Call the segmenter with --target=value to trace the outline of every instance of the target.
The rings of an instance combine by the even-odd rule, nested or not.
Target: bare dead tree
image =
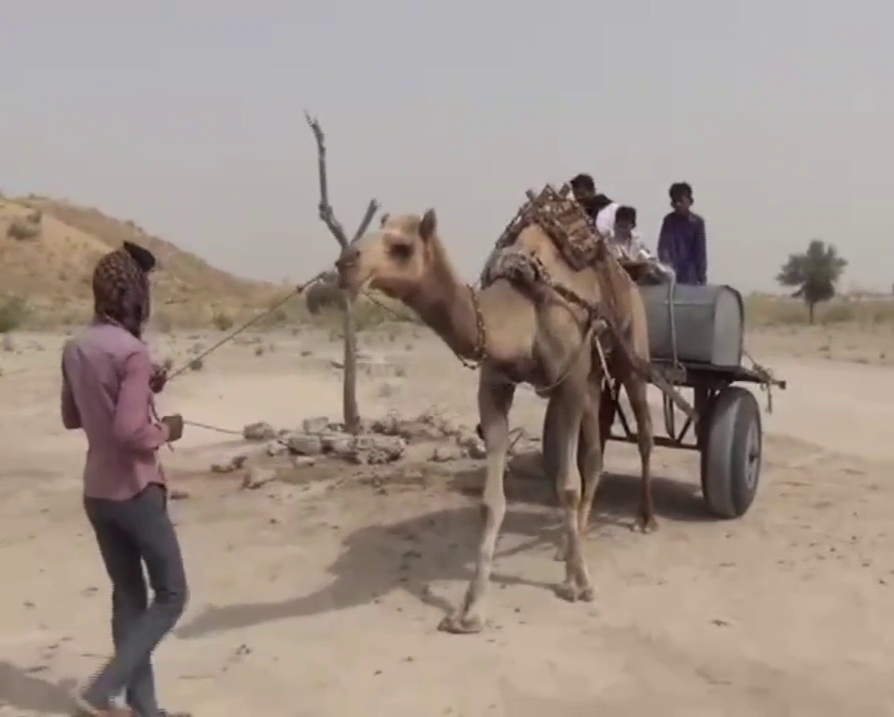
[[[315,137],[317,148],[320,192],[319,217],[343,250],[365,233],[379,207],[378,202],[372,198],[350,242],[329,201],[326,155],[325,136],[318,120],[305,112],[307,122]],[[358,433],[360,418],[356,394],[357,372],[357,349],[356,326],[353,298],[346,294],[344,316],[343,419],[347,432]]]

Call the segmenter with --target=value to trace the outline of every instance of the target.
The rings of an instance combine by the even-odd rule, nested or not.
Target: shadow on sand
[[[178,637],[189,639],[282,619],[315,615],[375,602],[394,589],[406,590],[425,604],[447,613],[451,607],[444,598],[433,594],[428,586],[435,581],[468,581],[471,577],[481,517],[479,507],[473,506],[438,510],[395,523],[365,526],[346,537],[341,554],[329,569],[335,580],[316,592],[279,602],[237,604],[226,606],[210,606],[174,632]],[[543,478],[538,453],[516,456],[510,463],[506,490],[509,507],[500,536],[522,536],[511,549],[498,549],[497,559],[536,548],[551,548],[558,543],[560,519],[556,507],[555,487]],[[639,477],[605,474],[596,499],[593,522],[631,526],[638,496]],[[666,478],[654,478],[655,496],[659,519],[690,521],[708,519],[697,487]],[[484,483],[484,468],[477,467],[451,472],[448,489],[477,498]],[[496,585],[532,585],[552,590],[556,584],[535,582],[497,572],[491,578]],[[518,505],[537,507],[519,510]]]
[[[594,501],[593,522],[629,527],[633,526],[639,499],[640,483],[639,473],[635,475],[604,471]],[[679,522],[703,522],[715,520],[708,512],[701,494],[701,488],[696,479],[691,482],[655,475],[653,471],[652,484],[657,518]],[[510,503],[530,503],[557,507],[555,485],[544,477],[540,451],[524,453],[513,457],[509,462],[507,484],[507,497]],[[478,496],[484,483],[484,468],[458,474],[455,489],[464,494]]]
[[[24,669],[6,661],[0,661],[0,706],[7,705],[19,710],[36,712],[42,714],[66,714],[71,712],[75,706],[70,693],[75,687],[75,680],[65,680],[57,683],[37,676],[34,669]]]

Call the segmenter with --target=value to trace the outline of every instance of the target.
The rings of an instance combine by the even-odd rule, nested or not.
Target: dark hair
[[[123,241],[123,249],[129,254],[144,273],[148,273],[154,269],[156,265],[156,259],[150,250],[128,241]]]
[[[593,178],[589,174],[579,173],[569,181],[572,189],[579,191],[586,191],[595,192],[595,184]]]
[[[592,198],[592,203],[591,205],[593,212],[597,214],[614,202],[613,200],[604,194],[599,193]]]
[[[628,223],[635,227],[637,219],[637,213],[635,207],[624,205],[617,208],[615,216],[615,221]]]
[[[685,197],[691,200],[693,197],[692,187],[686,182],[675,182],[669,189],[669,196],[672,201],[677,201]]]

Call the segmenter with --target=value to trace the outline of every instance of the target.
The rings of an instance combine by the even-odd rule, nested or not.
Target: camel
[[[344,250],[336,263],[341,287],[355,293],[368,286],[407,304],[460,357],[480,363],[478,409],[487,452],[482,511],[484,523],[480,536],[475,571],[461,605],[441,621],[439,630],[457,633],[476,633],[484,628],[484,609],[496,543],[507,508],[503,484],[509,441],[508,417],[517,384],[525,382],[548,392],[547,424],[548,442],[553,449],[550,462],[563,514],[565,579],[556,589],[559,596],[571,601],[594,601],[594,588],[582,552],[582,540],[601,470],[599,426],[602,368],[591,349],[593,326],[587,319],[587,312],[551,290],[529,290],[500,277],[478,293],[459,279],[438,235],[436,214],[431,208],[422,215],[383,216],[379,231],[365,236]],[[619,286],[615,309],[630,315],[630,297],[640,294],[623,290],[624,280],[633,285],[624,271],[573,271],[562,259],[544,230],[535,223],[521,229],[513,246],[538,260],[553,280],[591,305],[605,306],[603,286]],[[645,531],[654,526],[648,466],[652,443],[651,419],[645,397],[645,381],[625,381],[639,430],[645,496],[638,520]],[[631,323],[627,320],[622,332],[629,336]]]

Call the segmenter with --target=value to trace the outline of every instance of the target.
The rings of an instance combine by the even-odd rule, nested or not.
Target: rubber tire
[[[701,479],[703,495],[708,509],[714,516],[723,519],[733,519],[741,517],[748,511],[757,493],[762,459],[762,443],[763,439],[760,406],[751,391],[739,386],[728,386],[716,396],[709,410],[701,457]],[[756,441],[757,453],[753,481],[749,482],[749,470],[752,436]]]

